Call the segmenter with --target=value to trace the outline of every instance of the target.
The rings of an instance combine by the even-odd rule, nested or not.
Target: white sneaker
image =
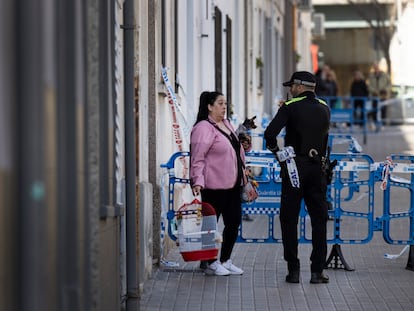
[[[209,265],[208,265],[207,269],[204,270],[205,273],[209,275],[225,276],[231,274],[229,270],[228,270],[217,260]]]
[[[244,271],[233,264],[232,265],[232,261],[230,259],[228,260],[222,264],[224,268],[228,270],[230,273],[231,274],[238,275],[242,275]]]

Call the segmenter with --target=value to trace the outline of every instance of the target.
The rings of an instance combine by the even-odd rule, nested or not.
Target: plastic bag
[[[249,180],[248,179],[246,183],[243,187],[242,185],[241,194],[241,201],[244,202],[252,202],[258,198],[257,186],[255,181]]]

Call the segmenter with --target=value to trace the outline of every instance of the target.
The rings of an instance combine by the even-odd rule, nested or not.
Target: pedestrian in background
[[[350,93],[351,97],[368,97],[369,94],[367,85],[365,81],[363,73],[359,70],[355,70],[353,75],[353,79],[351,83],[350,89]],[[365,108],[365,100],[360,98],[353,99],[353,108],[354,122],[363,125],[363,116]]]
[[[337,97],[338,93],[338,88],[336,76],[335,72],[331,69],[327,71],[325,83],[326,93],[329,99],[329,105],[331,109],[336,107],[336,105],[338,101]]]
[[[245,154],[240,142],[230,122],[227,118],[227,102],[223,94],[218,92],[203,92],[200,96],[199,110],[196,121],[191,132],[190,147],[191,154],[190,159],[190,175],[192,191],[195,196],[201,195],[202,201],[211,204],[216,212],[218,220],[221,215],[224,224],[222,245],[219,260],[212,260],[206,263],[205,273],[217,275],[243,274],[243,270],[234,265],[230,259],[234,245],[238,236],[238,232],[241,221],[241,200],[240,195],[243,178],[243,171]],[[199,265],[203,268],[203,262]]]
[[[322,165],[323,158],[326,154],[330,122],[330,109],[325,102],[315,97],[315,89],[316,81],[314,75],[305,71],[300,71],[294,73],[289,81],[285,82],[283,86],[290,87],[290,92],[293,98],[285,102],[279,109],[277,113],[264,132],[267,148],[275,154],[281,165],[282,189],[281,197],[280,220],[284,252],[284,258],[287,262],[288,273],[286,277],[286,282],[293,283],[300,283],[300,262],[298,256],[298,233],[297,228],[302,199],[304,199],[312,224],[312,250],[310,258],[311,283],[329,283],[329,278],[322,272],[325,266],[327,253],[327,232],[328,208],[326,199],[327,181]],[[285,133],[284,149],[279,152],[277,141],[277,136],[284,127]],[[285,155],[285,151],[292,147],[294,152],[288,160],[284,161],[280,152]]]
[[[389,98],[390,98],[391,92],[391,81],[389,75],[380,69],[378,63],[373,64],[372,72],[369,74],[367,82],[368,86],[369,94],[372,97],[378,97],[381,102]],[[376,125],[378,120],[377,116],[378,104],[379,104],[378,100],[373,100],[372,107],[374,111],[370,115],[370,116]],[[386,108],[384,105],[380,110],[382,120],[386,119]]]
[[[316,83],[315,91],[316,95],[323,98],[323,97],[330,96],[329,93],[329,89],[326,83],[328,72],[330,71],[330,67],[326,64],[320,68],[316,71],[315,75]]]
[[[330,107],[334,108],[337,101],[336,97],[338,93],[338,88],[336,80],[336,75],[334,71],[326,64],[316,71],[315,75],[316,83],[315,92],[317,96],[327,101]]]

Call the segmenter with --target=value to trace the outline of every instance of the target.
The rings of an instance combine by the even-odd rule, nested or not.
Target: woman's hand
[[[201,191],[202,187],[198,185],[196,185],[192,187],[192,191],[194,196],[197,196],[201,194]]]

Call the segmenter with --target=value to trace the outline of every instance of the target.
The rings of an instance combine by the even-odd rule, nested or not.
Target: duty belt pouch
[[[328,146],[327,150],[327,154],[321,162],[322,164],[322,170],[325,175],[326,179],[327,185],[331,184],[332,182],[333,177],[334,169],[338,162],[335,158],[334,161],[331,161],[330,158],[330,154],[331,150],[329,146]]]

